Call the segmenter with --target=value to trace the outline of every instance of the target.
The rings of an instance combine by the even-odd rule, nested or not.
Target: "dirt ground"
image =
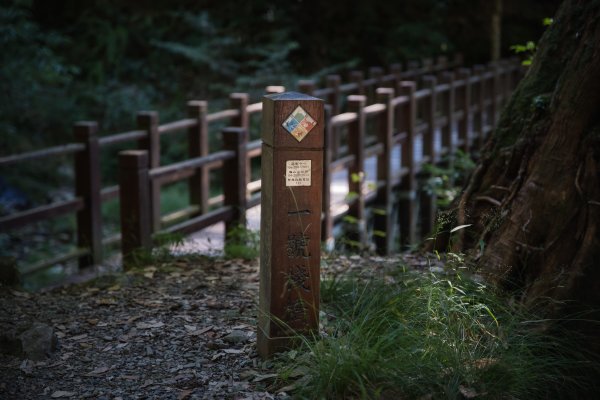
[[[177,258],[165,264],[152,265],[130,272],[101,276],[87,283],[71,285],[45,292],[29,293],[12,288],[0,287],[0,339],[4,340],[4,354],[0,354],[0,399],[70,398],[75,399],[280,399],[289,398],[290,394],[278,391],[272,362],[260,360],[255,351],[258,287],[258,261],[227,260],[197,256]],[[35,361],[11,347],[9,342],[34,323],[42,323],[51,328],[58,339],[56,349],[46,358]],[[395,258],[340,256],[323,259],[323,273],[374,273],[406,261]]]

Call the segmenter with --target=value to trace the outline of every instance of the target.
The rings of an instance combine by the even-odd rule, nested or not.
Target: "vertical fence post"
[[[369,89],[369,99],[370,97],[369,103],[374,102],[376,97],[376,89],[383,86],[382,78],[384,74],[384,69],[378,66],[374,66],[369,68],[369,76],[374,82],[370,91]]]
[[[433,59],[429,57],[422,59],[422,66],[423,72],[428,73],[434,72],[433,71]]]
[[[369,72],[370,78],[375,79],[375,84],[376,86],[381,85],[381,78],[382,78],[384,74],[384,70],[382,67],[378,66],[373,66],[369,68]]]
[[[151,212],[150,189],[148,169],[148,152],[144,150],[131,150],[119,152],[120,213],[121,231],[121,247],[125,267],[131,265],[135,259],[135,251],[139,249],[149,250],[152,246],[150,216]]]
[[[154,111],[143,111],[138,113],[137,118],[138,129],[147,131],[147,136],[140,140],[140,149],[148,151],[148,167],[152,169],[160,166],[160,138],[158,130],[159,122],[158,112]],[[152,233],[160,230],[161,224],[160,201],[160,185],[150,182],[150,205],[151,211],[150,217]]]
[[[392,84],[390,87],[394,88],[395,92],[399,92],[399,86],[402,79],[402,64],[400,63],[395,63],[390,65],[389,70],[390,74],[394,76],[394,79]]]
[[[478,79],[476,87],[478,89],[475,91],[474,100],[477,107],[473,117],[474,122],[473,122],[476,138],[476,143],[472,143],[470,140],[475,138],[470,138],[469,143],[469,150],[473,147],[480,148],[483,139],[485,127],[485,97],[486,93],[485,86],[485,68],[481,65],[475,65],[473,70]]]
[[[320,239],[322,201],[321,195],[323,168],[323,102],[319,99],[298,93],[291,92],[263,97],[262,146],[261,252],[260,264],[259,316],[257,336],[257,351],[264,359],[277,351],[290,345],[293,335],[318,331],[319,321]]]
[[[462,53],[457,53],[454,55],[453,62],[452,60],[453,67],[458,68],[463,66],[464,62],[464,54]]]
[[[448,57],[446,56],[438,56],[436,60],[436,70],[439,72],[443,71],[447,69],[448,69]]]
[[[230,107],[239,111],[238,116],[231,118],[230,126],[235,127],[239,127],[244,129],[248,129],[249,125],[249,116],[247,110],[249,99],[249,95],[246,93],[231,93],[229,99],[230,97]]]
[[[491,101],[490,111],[488,119],[488,123],[492,129],[497,125],[498,113],[500,109],[501,99],[498,98],[501,94],[500,69],[499,65],[496,63],[494,63],[489,66],[489,70],[492,74],[492,77],[490,81],[490,88],[489,93]],[[483,139],[487,138],[491,131],[489,132],[484,132]]]
[[[362,71],[358,70],[353,70],[355,71],[350,71],[349,76],[349,78],[350,82],[355,83],[357,86],[355,93],[359,95],[365,95],[364,79],[364,75]]]
[[[249,103],[249,95],[246,93],[231,93],[230,96],[230,104],[231,108],[238,110],[238,116],[231,118],[230,122],[230,126],[244,128],[247,132],[247,136],[249,133],[249,115],[247,111],[247,107]],[[251,178],[251,160],[247,157],[246,174],[246,183],[250,182]],[[250,195],[246,190],[246,196]]]
[[[224,162],[223,169],[223,181],[224,205],[233,207],[233,218],[225,223],[226,239],[230,235],[226,235],[233,229],[240,225],[245,227],[246,223],[246,215],[247,201],[246,190],[247,182],[246,178],[247,174],[247,152],[246,148],[247,140],[247,129],[236,127],[228,127],[223,129],[222,133],[224,146],[224,150],[230,150],[235,153],[235,157]]]
[[[265,88],[265,93],[268,94],[282,93],[285,92],[285,86],[277,85],[270,85]]]
[[[364,169],[365,165],[365,154],[364,154],[366,134],[366,118],[364,112],[364,108],[366,104],[366,97],[359,95],[348,96],[348,111],[356,113],[357,117],[355,121],[350,124],[348,134],[348,146],[349,154],[354,156],[354,161],[348,171],[348,176],[349,196],[353,199],[349,205],[348,216],[355,220],[355,232],[349,232],[348,237],[352,240],[359,243],[361,247],[366,245],[367,241],[367,236],[365,208],[365,194],[363,189],[366,177]]]
[[[300,92],[310,96],[312,96],[316,88],[316,85],[314,80],[300,80],[298,83],[298,89]]]
[[[376,204],[373,211],[374,215],[374,228],[373,235],[377,250],[380,254],[389,255],[395,250],[394,245],[395,241],[393,211],[394,202],[393,195],[394,173],[392,162],[392,152],[394,144],[394,118],[395,112],[392,101],[394,97],[394,89],[390,88],[377,88],[377,102],[382,103],[386,105],[386,112],[382,113],[379,120],[378,141],[383,144],[383,153],[378,157],[377,164],[377,177],[376,181],[378,186]]]
[[[438,154],[436,150],[436,121],[437,99],[437,79],[431,75],[423,76],[423,81],[424,87],[430,90],[429,96],[426,98],[424,108],[424,119],[427,124],[427,128],[424,134],[424,153],[429,159],[430,165],[436,165],[438,162]],[[436,193],[428,193],[423,189],[420,196],[421,202],[420,212],[421,216],[421,233],[423,236],[432,232],[434,228],[436,211]],[[431,177],[429,173],[422,172],[421,178],[425,180]]]
[[[408,80],[401,83],[401,94],[408,97],[408,101],[406,105],[402,107],[401,119],[406,129],[407,137],[402,145],[401,154],[403,167],[408,169],[407,175],[402,180],[400,185],[399,220],[401,243],[405,246],[414,244],[416,240],[416,174],[414,160],[415,127],[416,123],[417,103],[415,94],[416,90],[416,83]]]
[[[458,139],[461,150],[468,154],[470,146],[469,146],[472,128],[472,124],[474,123],[474,117],[472,116],[471,99],[472,88],[471,83],[471,70],[467,68],[460,68],[458,71],[458,78],[463,82],[462,87],[459,91],[459,97],[457,102],[459,108],[462,112],[462,117],[458,124]]]
[[[341,79],[339,75],[328,75],[326,78],[326,85],[332,91],[327,95],[326,102],[327,104],[331,105],[332,111],[332,115],[337,115],[341,112],[340,95],[340,89]],[[333,157],[336,158],[339,156],[341,141],[340,133],[339,129],[334,128],[332,132],[332,139],[331,146],[332,144]]]
[[[341,77],[335,74],[326,76],[326,85],[331,91],[327,97],[327,104],[331,104],[333,116],[341,113],[340,94]]]
[[[75,154],[75,196],[83,198],[84,208],[77,212],[77,247],[89,247],[89,254],[79,258],[79,268],[91,265],[99,264],[102,260],[102,244],[101,195],[100,160],[100,149],[97,136],[98,127],[96,122],[77,122],[73,129],[76,141],[84,145],[84,150]]]
[[[190,101],[187,103],[188,117],[197,119],[197,125],[188,129],[188,153],[190,158],[194,158],[208,155],[209,151],[208,132],[208,122],[207,120],[208,106],[206,101]],[[199,213],[202,214],[208,212],[209,189],[209,172],[207,168],[201,166],[189,180],[188,184],[189,188],[190,204],[199,206]]]
[[[323,154],[323,183],[322,202],[323,218],[322,220],[321,239],[328,251],[332,251],[335,245],[334,241],[333,228],[334,224],[333,217],[331,210],[331,192],[332,174],[330,166],[333,160],[333,157],[331,149],[332,135],[331,116],[331,105],[324,105],[324,125]]]
[[[454,77],[454,73],[450,72],[443,72],[441,75],[442,82],[448,85],[448,89],[445,95],[444,108],[441,113],[446,116],[446,124],[442,129],[442,147],[446,149],[447,160],[447,167],[452,168],[454,159],[455,149],[454,132],[456,120],[455,119],[455,96]]]
[[[416,78],[420,71],[420,65],[419,61],[415,60],[411,60],[407,62],[407,71],[406,78],[409,79],[416,79]]]

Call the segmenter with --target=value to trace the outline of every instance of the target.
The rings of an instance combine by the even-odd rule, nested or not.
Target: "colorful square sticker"
[[[298,142],[302,141],[317,123],[301,106],[298,106],[289,116],[283,123],[282,125]]]

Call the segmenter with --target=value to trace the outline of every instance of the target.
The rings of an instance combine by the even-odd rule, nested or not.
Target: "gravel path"
[[[28,293],[0,286],[0,399],[82,398],[99,399],[279,399],[290,398],[286,393],[278,393],[274,381],[276,376],[271,364],[258,358],[255,351],[258,280],[258,262],[188,256],[129,272],[100,277],[88,283],[73,285],[42,293]],[[388,267],[397,267],[402,260],[395,258],[342,257],[323,259],[324,273],[376,273]],[[23,354],[15,343],[20,334],[36,323],[52,332],[58,340],[55,350],[46,358]],[[421,261],[411,260],[413,266]]]
[[[45,293],[30,294],[0,287],[0,325],[5,336],[14,337],[35,322],[47,324],[58,338],[57,350],[47,359],[39,361],[27,360],[23,354],[0,354],[0,399],[74,398],[111,399],[208,399],[213,398],[258,399],[279,397],[267,393],[269,366],[255,356],[255,302],[258,285],[257,262],[223,261],[200,258],[176,262],[167,266],[151,266],[132,273],[102,277],[84,285],[75,285]]]

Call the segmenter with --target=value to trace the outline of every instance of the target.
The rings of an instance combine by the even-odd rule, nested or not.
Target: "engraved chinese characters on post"
[[[285,173],[287,187],[298,186],[311,186],[311,160],[287,160],[286,163],[286,175]]]
[[[292,258],[303,257],[303,258],[310,257],[310,254],[308,249],[310,238],[303,234],[299,233],[297,234],[288,235],[288,239],[286,251],[288,258]]]
[[[311,291],[310,284],[310,275],[309,268],[304,265],[293,265],[290,271],[288,286],[288,291],[295,289],[302,289],[307,292]]]

